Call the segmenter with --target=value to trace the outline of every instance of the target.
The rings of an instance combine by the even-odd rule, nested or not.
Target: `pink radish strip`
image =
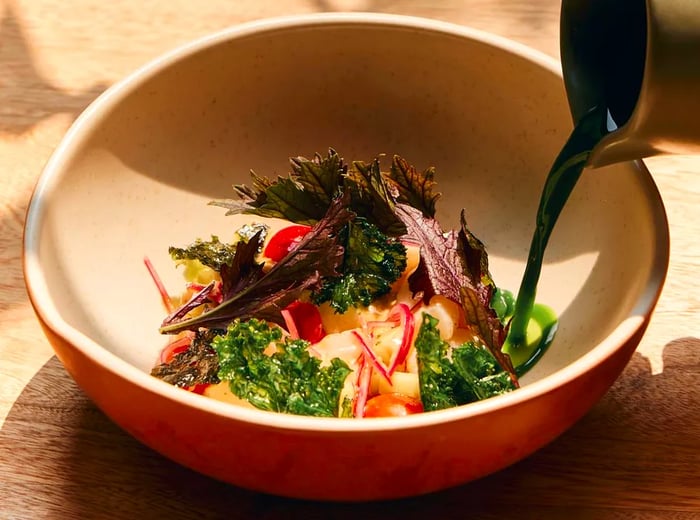
[[[162,350],[160,358],[160,363],[167,363],[171,361],[172,357],[178,353],[185,351],[189,348],[195,335],[192,331],[187,331],[183,336],[171,342]]]
[[[366,361],[366,355],[363,355],[359,370],[358,380],[357,384],[358,388],[354,404],[353,415],[357,418],[364,418],[364,411],[368,398],[372,372],[372,365]]]
[[[291,312],[285,309],[280,311],[288,330],[289,337],[294,340],[301,339],[295,322]],[[321,353],[310,344],[307,349],[311,355],[319,359],[323,359]]]
[[[292,339],[299,339],[299,333],[291,313],[290,311],[285,309],[280,312],[282,316],[288,329],[289,335]]]
[[[377,370],[386,380],[391,386],[392,384],[391,379],[386,369],[381,362],[376,356],[370,347],[362,336],[355,330],[351,331],[355,337],[360,343],[362,347],[366,357],[368,357],[372,364]]]
[[[399,316],[403,332],[401,344],[399,349],[388,370],[388,376],[391,376],[396,370],[398,366],[405,362],[409,352],[415,328],[415,320],[409,307],[405,304],[399,302],[392,310],[389,315],[390,319],[395,316]]]
[[[398,319],[396,320],[369,321],[365,323],[363,328],[366,328],[372,330],[376,328],[385,327],[394,327],[399,324]]]
[[[412,246],[417,247],[421,245],[420,241],[417,240],[411,237],[403,237],[399,240],[402,245],[407,246],[405,247]]]
[[[221,282],[215,280],[214,284],[215,284],[208,296],[208,297],[212,302],[217,304],[221,304],[223,300],[223,295],[221,291]],[[192,290],[199,292],[203,290],[207,286],[197,283],[192,282],[187,284],[187,287]]]
[[[168,313],[172,313],[174,309],[170,298],[165,287],[157,273],[153,265],[148,257],[144,257],[144,263],[158,290],[161,296],[164,305]]]

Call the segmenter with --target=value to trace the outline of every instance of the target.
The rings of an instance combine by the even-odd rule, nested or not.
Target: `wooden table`
[[[553,55],[558,55],[558,2],[554,0],[210,0],[203,2],[143,0],[101,1],[93,0],[0,0],[0,427],[0,519],[159,518],[439,518],[700,519],[700,338],[700,275],[700,157],[648,160],[667,206],[672,232],[671,271],[652,323],[630,365],[608,395],[570,431],[534,456],[496,475],[468,485],[426,497],[390,503],[341,505],[299,502],[255,494],[216,482],[177,466],[145,448],[114,426],[89,402],[63,370],[40,331],[25,294],[20,263],[23,219],[30,193],[45,161],[75,116],[103,89],[146,61],[179,44],[235,23],[268,16],[319,11],[358,10],[391,12],[432,17],[469,25],[515,39]]]

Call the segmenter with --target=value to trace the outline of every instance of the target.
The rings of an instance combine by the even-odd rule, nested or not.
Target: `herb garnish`
[[[409,279],[410,287],[414,294],[422,293],[424,302],[428,302],[433,295],[439,294],[461,305],[469,321],[477,326],[482,339],[499,363],[517,385],[517,380],[510,358],[501,350],[508,331],[490,305],[495,286],[488,270],[488,258],[483,245],[468,229],[462,211],[460,231],[444,232],[434,216],[439,193],[435,193],[434,168],[429,168],[420,173],[401,157],[394,156],[389,172],[382,172],[377,158],[368,165],[357,160],[350,170],[334,149],[330,149],[326,158],[317,154],[310,160],[300,157],[291,160],[292,170],[288,177],[279,177],[275,182],[253,173],[253,186],[238,185],[233,188],[242,200],[219,200],[212,203],[227,208],[230,213],[249,213],[265,216],[277,216],[299,223],[312,223],[338,192],[350,192],[350,209],[362,216],[389,236],[406,236],[421,244],[421,259],[417,270]],[[334,307],[340,311],[350,305],[341,297],[344,291],[340,291]],[[318,301],[328,297],[329,288],[343,285],[328,283]]]
[[[424,312],[423,320],[415,342],[418,363],[421,400],[426,411],[437,410],[452,407],[495,396],[513,390],[516,386],[507,373],[501,369],[493,356],[480,341],[471,341],[454,348],[441,338],[437,326],[438,320]]]
[[[405,226],[395,213],[395,203],[407,203],[417,208],[428,217],[434,216],[436,202],[439,197],[439,193],[434,193],[434,169],[430,168],[420,173],[400,157],[394,156],[389,172],[381,171],[378,157],[368,165],[358,160],[349,168],[335,150],[330,148],[326,157],[317,154],[311,159],[300,157],[290,159],[291,171],[286,177],[280,176],[274,181],[251,172],[253,181],[252,186],[234,185],[234,191],[240,199],[216,199],[210,203],[227,209],[227,214],[247,213],[267,217],[283,218],[299,224],[313,225],[324,215],[332,200],[342,193],[349,193],[351,197],[349,208],[357,214],[361,215],[387,235],[397,237],[407,232]]]
[[[339,415],[340,395],[346,378],[351,369],[340,359],[333,359],[330,366],[321,367],[320,360],[311,356],[308,350],[309,343],[303,340],[282,339],[281,330],[257,319],[251,319],[244,322],[236,320],[228,327],[226,334],[214,338],[212,345],[219,357],[218,379],[228,382],[232,392],[260,409],[291,414],[334,417]],[[271,344],[277,349],[271,356],[264,352]]]
[[[168,383],[181,387],[189,387],[199,384],[215,384],[220,382],[218,377],[219,365],[219,358],[211,345],[213,338],[222,332],[214,329],[202,330],[196,332],[190,346],[183,352],[176,354],[169,363],[161,363],[152,369],[150,374]]]
[[[364,219],[359,217],[347,224],[343,234],[343,243],[346,248],[340,276],[325,278],[320,289],[312,295],[315,303],[328,302],[339,313],[344,313],[350,307],[361,305],[367,306],[390,291],[392,283],[400,277],[406,266],[406,248],[397,240],[386,236],[375,226]]]
[[[153,374],[186,387],[204,377],[186,363],[204,363],[209,381],[227,381],[233,393],[261,409],[304,415],[336,416],[352,414],[356,402],[338,400],[350,368],[337,357],[326,367],[310,353],[308,341],[297,339],[295,323],[287,323],[281,312],[295,300],[326,302],[340,314],[355,306],[368,306],[389,291],[406,269],[406,241],[418,243],[421,249],[418,268],[408,279],[409,289],[426,303],[439,294],[461,306],[464,319],[473,332],[475,339],[454,348],[439,336],[436,319],[426,314],[414,343],[417,355],[421,397],[425,411],[460,405],[509,391],[518,385],[510,358],[501,351],[508,330],[491,305],[496,287],[490,275],[485,247],[467,228],[463,210],[459,230],[444,232],[435,218],[437,198],[433,167],[421,172],[396,155],[388,172],[381,170],[378,158],[368,163],[357,161],[348,166],[332,148],[325,157],[291,158],[291,173],[272,180],[252,173],[252,186],[234,185],[238,200],[218,200],[210,203],[227,209],[229,213],[242,213],[281,218],[313,228],[275,258],[269,271],[259,260],[266,227],[256,224],[247,227],[236,244],[222,244],[215,235],[207,242],[199,240],[185,248],[170,248],[174,260],[196,261],[214,270],[221,279],[197,285],[199,292],[164,320],[160,332],[196,331],[195,340],[187,351],[176,355],[169,365],[155,367]],[[286,326],[294,336],[283,339],[276,324]],[[208,334],[208,351],[202,347],[201,334]],[[216,289],[220,304],[209,296]],[[193,317],[192,310],[202,311]]]
[[[406,225],[409,236],[421,243],[421,256],[418,268],[409,278],[410,289],[415,293],[422,293],[424,301],[428,302],[434,295],[439,294],[461,305],[468,322],[476,326],[483,341],[504,370],[510,374],[513,381],[517,385],[515,372],[508,356],[501,350],[507,334],[506,329],[491,306],[491,302],[495,286],[488,270],[488,258],[483,244],[467,229],[463,211],[461,217],[461,228],[459,232],[454,231],[444,232],[436,219],[427,217],[415,208],[404,204],[398,204],[396,209],[399,216]]]
[[[212,235],[211,240],[205,241],[198,239],[192,244],[184,248],[170,247],[168,252],[174,260],[197,260],[203,265],[212,269],[218,271],[225,265],[231,263],[236,249],[235,245],[221,242],[217,236]]]
[[[338,276],[337,269],[343,259],[343,249],[339,242],[338,232],[355,216],[347,208],[347,197],[334,199],[326,214],[295,248],[291,251],[267,273],[263,273],[261,263],[256,262],[255,257],[260,243],[259,232],[250,241],[238,243],[232,264],[221,271],[223,300],[220,305],[191,319],[166,319],[160,329],[162,333],[175,333],[185,330],[196,330],[200,327],[214,327],[223,328],[236,318],[246,319],[254,316],[278,323],[283,323],[280,311],[293,301],[299,298],[303,291],[316,288],[323,277]]]

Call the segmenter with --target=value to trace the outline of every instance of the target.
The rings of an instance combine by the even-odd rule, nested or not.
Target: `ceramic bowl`
[[[668,230],[663,207],[651,177],[640,163],[625,163],[584,174],[551,239],[537,299],[558,311],[561,324],[555,342],[515,392],[471,405],[402,418],[351,420],[312,418],[271,413],[223,403],[175,388],[148,375],[166,341],[157,331],[164,310],[141,259],[148,255],[171,288],[183,282],[169,260],[167,246],[232,230],[222,209],[206,205],[210,199],[230,196],[232,183],[247,182],[249,169],[268,174],[288,172],[288,157],[335,149],[347,159],[370,160],[379,153],[400,154],[421,169],[434,164],[442,193],[439,216],[445,226],[457,226],[459,210],[466,207],[469,224],[489,249],[493,277],[501,287],[518,290],[543,179],[572,126],[557,62],[518,44],[460,26],[415,18],[362,14],[330,14],[269,20],[238,26],[185,46],[150,63],[107,91],[80,116],[56,150],[36,186],[27,217],[24,251],[26,283],[38,318],[65,369],[105,414],[136,438],[176,462],[238,486],[291,497],[338,500],[372,500],[417,495],[464,483],[508,466],[540,448],[572,425],[602,396],[623,369],[642,336],[662,286],[668,263]]]

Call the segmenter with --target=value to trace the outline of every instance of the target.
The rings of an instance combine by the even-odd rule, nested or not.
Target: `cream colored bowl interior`
[[[533,227],[536,207],[544,176],[571,128],[563,86],[553,61],[511,43],[441,23],[424,29],[408,19],[400,28],[391,17],[376,17],[361,25],[357,18],[325,16],[314,27],[285,22],[244,28],[210,38],[161,60],[102,97],[77,123],[48,167],[32,205],[27,243],[29,284],[50,323],[61,322],[146,373],[155,362],[165,339],[156,332],[165,312],[142,261],[148,255],[173,293],[180,289],[182,280],[170,262],[166,248],[214,233],[228,238],[235,228],[223,210],[206,205],[210,199],[230,196],[232,183],[247,182],[250,168],[261,174],[287,173],[287,157],[324,152],[332,145],[347,159],[369,160],[379,153],[402,155],[419,168],[435,165],[442,196],[439,214],[444,227],[457,226],[459,210],[466,207],[470,227],[487,244],[495,281],[502,287],[517,291]],[[524,380],[528,384],[560,370],[593,350],[627,318],[646,314],[665,274],[667,250],[666,222],[658,194],[646,170],[629,163],[585,173],[552,238],[537,299],[552,306],[562,317],[555,344]]]

